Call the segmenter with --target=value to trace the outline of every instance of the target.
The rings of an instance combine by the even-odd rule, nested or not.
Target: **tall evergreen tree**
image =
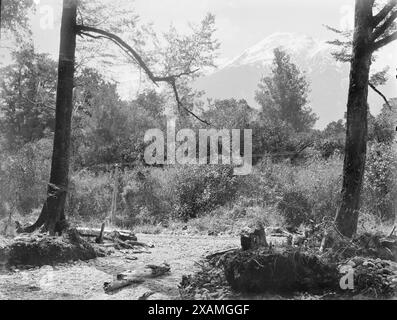
[[[276,123],[280,121],[284,122],[297,132],[302,132],[307,131],[312,128],[315,123],[317,118],[308,105],[308,97],[309,85],[305,77],[295,64],[291,62],[291,57],[283,50],[278,48],[274,50],[274,59],[272,69],[272,75],[263,77],[259,85],[259,89],[256,93],[256,101],[262,106],[262,117],[273,120]]]

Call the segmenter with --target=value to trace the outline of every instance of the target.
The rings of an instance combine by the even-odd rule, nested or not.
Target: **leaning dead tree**
[[[214,28],[206,28],[214,22],[212,15],[207,17],[206,23],[202,23],[203,30],[194,34],[192,46],[204,50],[196,50],[196,56],[189,57],[188,63],[182,65],[183,71],[159,76],[155,74],[137,51],[118,36],[110,32],[93,27],[77,24],[77,16],[79,0],[63,0],[63,9],[61,27],[61,40],[59,56],[56,108],[54,141],[50,177],[48,187],[47,198],[43,206],[40,216],[34,224],[25,228],[21,228],[21,232],[32,232],[40,228],[52,234],[61,233],[67,226],[65,214],[65,205],[69,182],[69,166],[73,104],[73,97],[75,62],[76,35],[97,39],[106,39],[111,41],[123,50],[145,73],[154,84],[165,83],[172,88],[178,109],[182,109],[203,123],[209,124],[192,111],[191,105],[187,106],[185,101],[181,98],[178,88],[178,80],[183,78],[190,77],[198,72],[199,68],[194,68],[193,65],[208,66],[212,65],[212,58],[200,58],[204,51],[216,50],[217,42],[211,38],[214,32]]]
[[[350,61],[351,65],[347,110],[347,129],[345,147],[345,154],[343,174],[342,201],[335,219],[335,227],[342,235],[350,238],[356,233],[359,215],[360,195],[363,183],[367,147],[368,107],[367,99],[370,80],[370,72],[373,53],[397,39],[396,22],[397,16],[397,0],[390,0],[380,8],[374,0],[356,0],[355,7],[355,25],[351,57]]]

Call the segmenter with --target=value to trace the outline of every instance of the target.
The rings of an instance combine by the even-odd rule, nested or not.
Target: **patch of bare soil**
[[[135,254],[133,250],[114,250],[111,255],[86,261],[78,261],[71,263],[64,263],[32,268],[25,270],[15,269],[11,271],[4,271],[0,276],[0,299],[99,299],[136,300],[145,296],[149,299],[173,299],[180,298],[178,286],[183,275],[192,274],[200,270],[200,261],[203,257],[215,251],[238,247],[240,239],[227,237],[203,237],[156,235],[148,235],[140,234],[136,236],[140,241],[155,245],[145,253]],[[110,295],[104,292],[103,283],[114,281],[116,274],[141,268],[149,264],[160,265],[166,261],[171,267],[170,274],[162,277],[150,279],[141,284],[132,285]]]

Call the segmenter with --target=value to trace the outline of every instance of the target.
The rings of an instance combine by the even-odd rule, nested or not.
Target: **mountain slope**
[[[206,91],[206,96],[210,98],[221,99],[231,98],[246,99],[249,104],[254,107],[259,107],[255,101],[255,91],[262,76],[270,74],[274,48],[280,47],[290,54],[293,62],[299,67],[301,71],[305,72],[310,83],[311,91],[309,95],[310,105],[315,113],[320,117],[315,127],[322,128],[329,122],[343,117],[346,107],[349,70],[349,64],[336,62],[331,55],[333,48],[326,43],[307,36],[290,33],[276,33],[266,38],[236,57],[213,73],[200,79],[195,84],[195,88]],[[370,104],[376,106],[376,110],[380,109],[382,101],[379,97],[371,93],[369,98]],[[396,93],[390,86],[385,89],[385,93],[395,97]]]

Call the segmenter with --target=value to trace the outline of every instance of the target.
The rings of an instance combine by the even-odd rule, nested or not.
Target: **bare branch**
[[[201,122],[202,122],[207,125],[210,126],[210,123],[205,120],[204,120],[199,117],[194,113],[190,110],[184,106],[184,105],[180,100],[176,85],[174,80],[174,82],[171,85],[173,89],[176,101],[177,101],[178,108],[182,108],[188,113]]]
[[[375,29],[371,37],[371,40],[374,41],[380,37],[386,32],[388,28],[390,28],[397,17],[397,10],[393,12],[392,12],[388,18],[386,19],[384,23]]]
[[[174,93],[178,108],[183,108],[187,112],[198,120],[202,122],[207,125],[211,125],[208,122],[202,119],[193,112],[184,106],[179,97],[179,96],[176,84],[176,80],[181,77],[190,75],[200,70],[198,69],[192,70],[188,70],[175,75],[159,76],[154,75],[154,74],[146,64],[141,56],[129,45],[118,36],[106,31],[97,28],[79,25],[80,26],[76,26],[76,31],[78,35],[83,36],[87,36],[96,39],[104,38],[109,40],[113,42],[118,46],[141,67],[152,82],[156,85],[160,82],[164,82],[169,84],[172,88]],[[95,36],[89,33],[99,34],[101,36]]]
[[[372,47],[372,50],[375,51],[392,42],[396,40],[397,40],[397,31],[375,42]]]
[[[388,106],[391,111],[392,109],[392,108],[388,100],[383,93],[378,90],[370,81],[368,84],[370,88],[374,90],[378,95],[380,95],[385,102],[387,106]]]
[[[373,27],[377,27],[387,16],[397,5],[397,0],[389,0],[389,2],[381,9],[377,15],[373,17]]]

